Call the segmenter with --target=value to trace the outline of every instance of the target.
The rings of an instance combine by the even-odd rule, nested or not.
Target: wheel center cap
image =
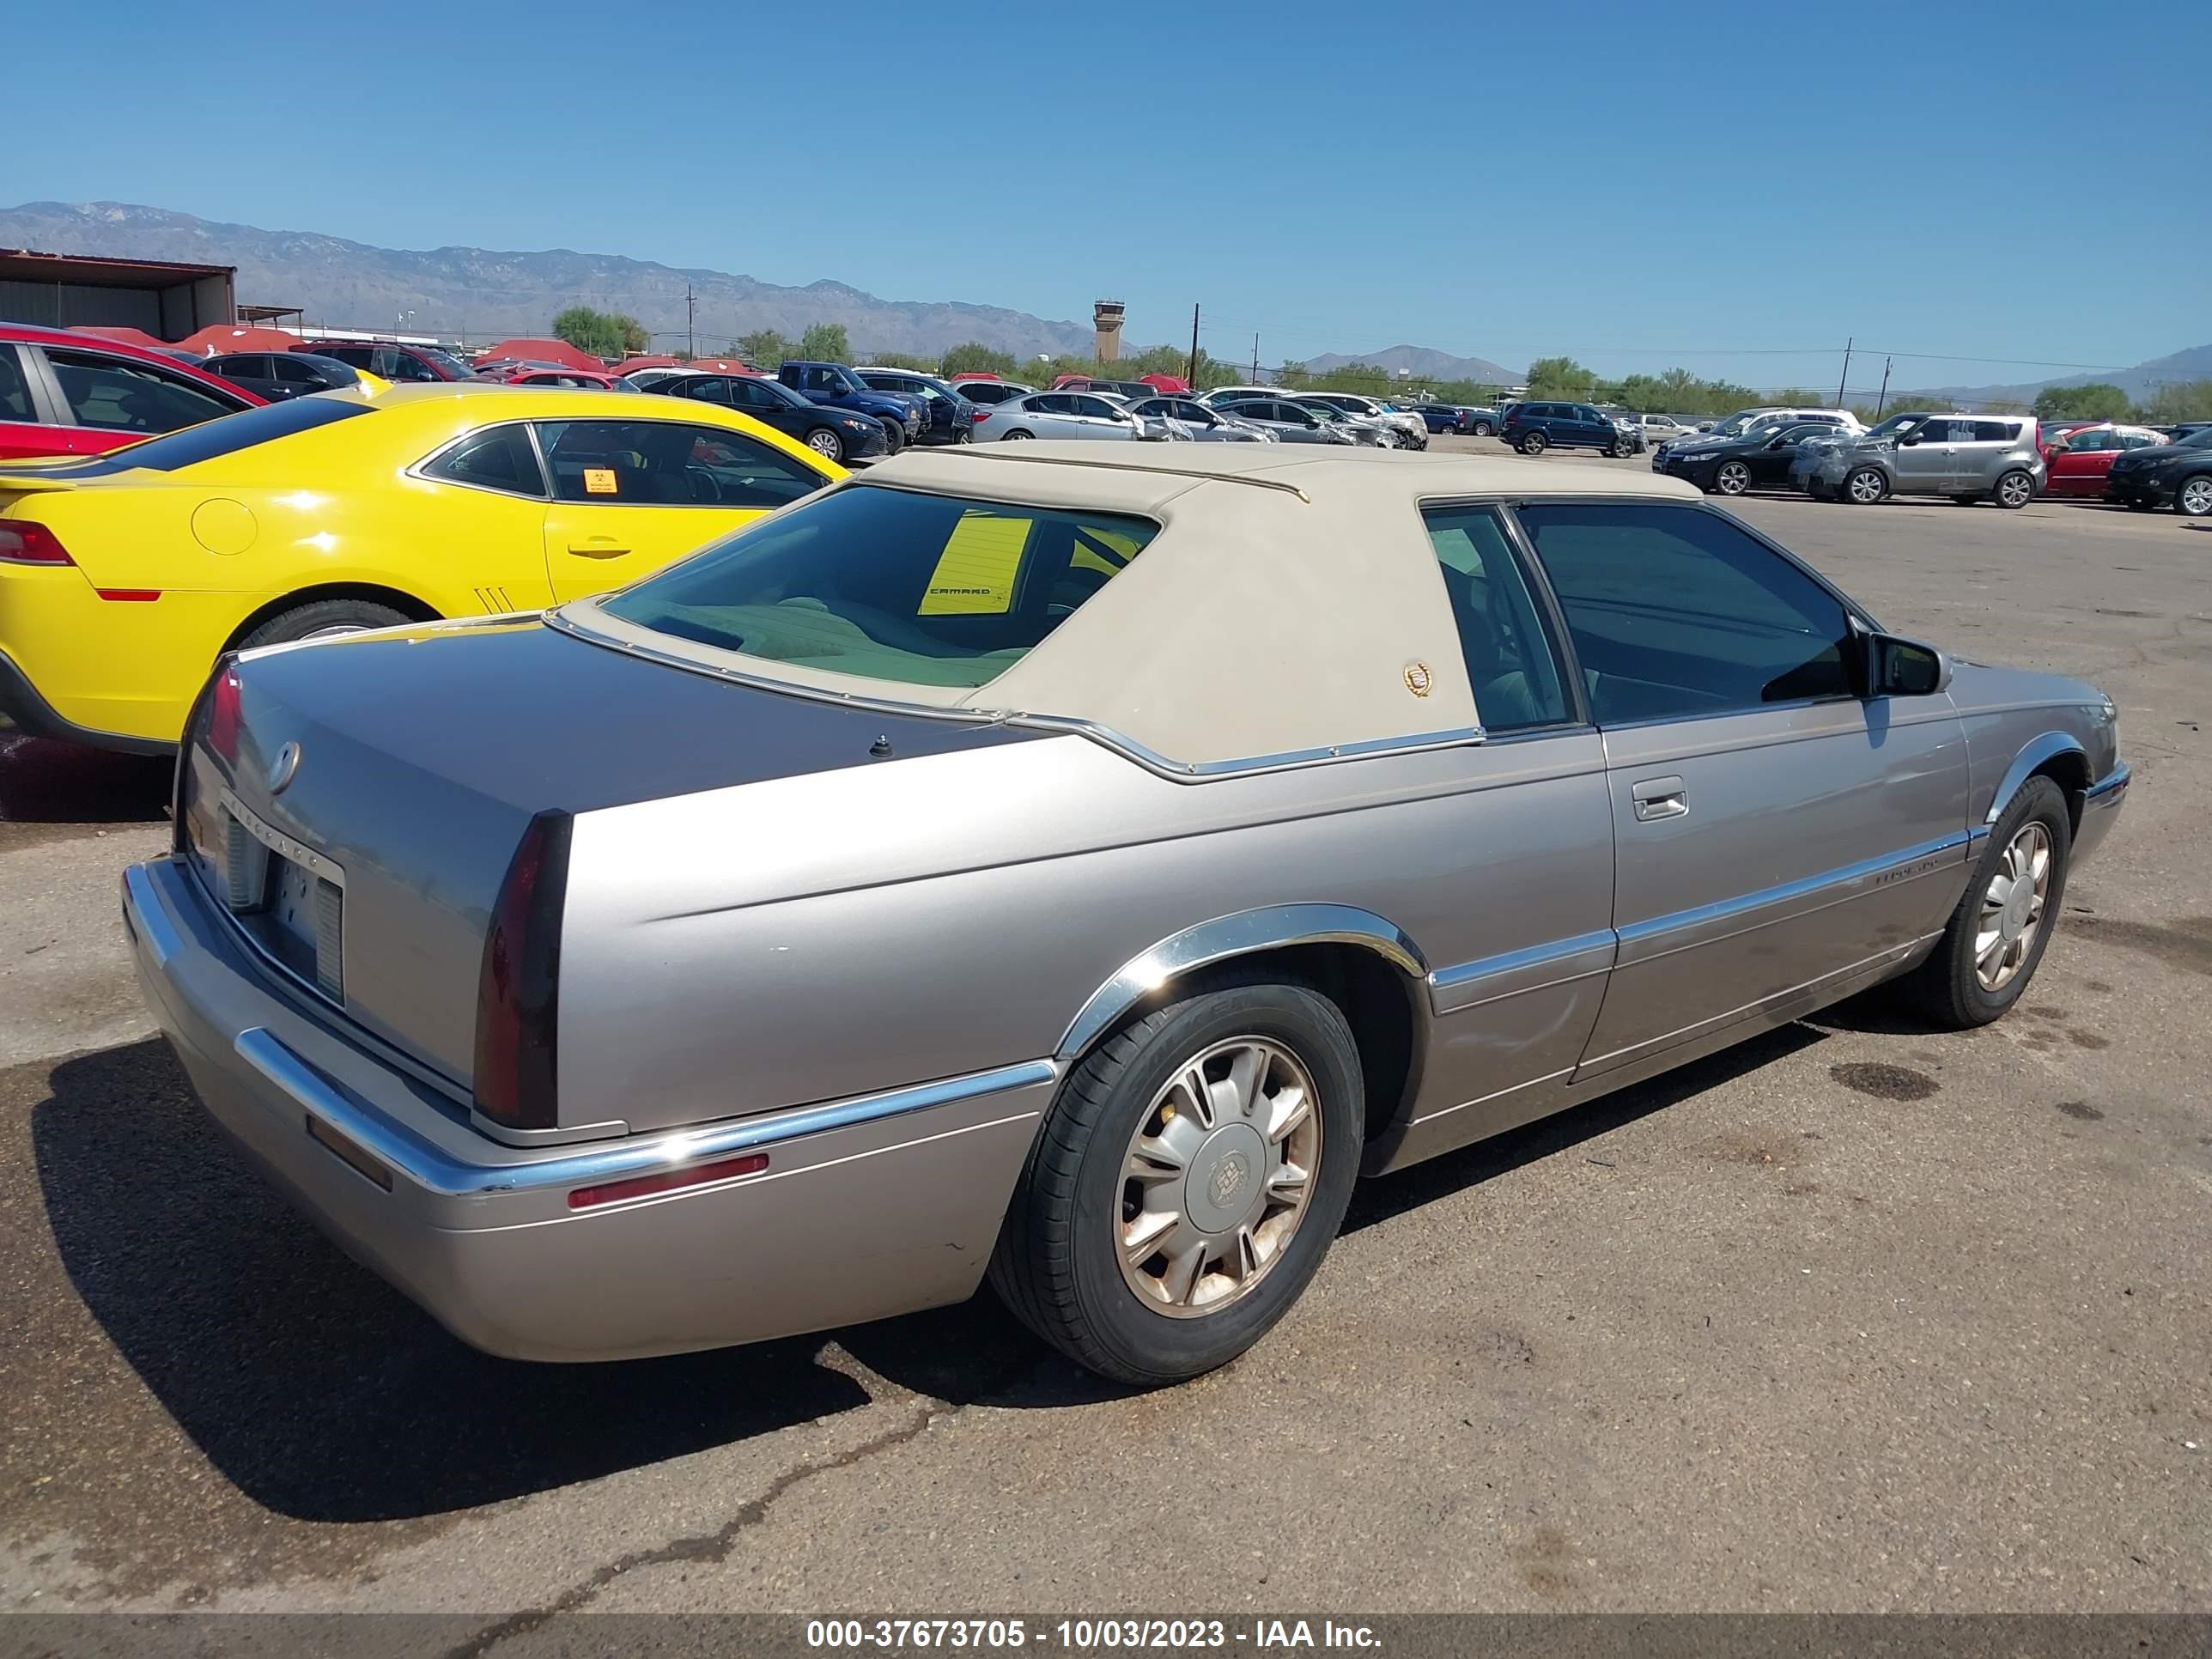
[[[1259,1203],[1266,1164],[1266,1144],[1256,1131],[1246,1124],[1231,1124],[1216,1131],[1201,1145],[1189,1168],[1185,1196],[1187,1212],[1198,1229],[1209,1233],[1227,1231],[1250,1217]]]
[[[2016,939],[2027,926],[2033,895],[2033,884],[2024,879],[2015,882],[2004,906],[2001,923],[2001,931],[2008,943]]]

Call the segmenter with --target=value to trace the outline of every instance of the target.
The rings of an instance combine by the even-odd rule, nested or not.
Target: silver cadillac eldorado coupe
[[[2128,786],[2110,699],[2075,681],[1964,662],[1895,635],[1782,549],[1674,480],[1548,463],[1285,447],[1035,444],[902,456],[788,507],[635,587],[537,617],[417,626],[226,659],[194,712],[179,761],[173,853],[127,872],[122,902],[146,990],[211,1114],[343,1246],[479,1347],[532,1360],[598,1360],[747,1342],[958,1301],[988,1276],[1024,1322],[1087,1367],[1141,1385],[1203,1373],[1260,1340],[1320,1267],[1358,1176],[1387,1173],[1680,1065],[1887,979],[1942,1025],[1993,1021],[2021,996],[2049,941],[2069,870],[2106,836]]]

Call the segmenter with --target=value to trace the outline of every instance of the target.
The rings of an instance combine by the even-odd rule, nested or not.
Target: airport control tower
[[[1102,364],[1117,361],[1119,355],[1119,338],[1124,319],[1124,305],[1121,301],[1102,300],[1094,303],[1094,325],[1096,332],[1096,358]]]

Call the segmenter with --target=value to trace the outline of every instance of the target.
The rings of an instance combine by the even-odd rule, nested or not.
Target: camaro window
[[[1689,506],[1551,503],[1516,509],[1559,599],[1587,685],[1595,718],[1600,725],[1754,708],[1764,703],[1850,695],[1841,649],[1849,625],[1842,605],[1810,577],[1717,514]]]
[[[688,561],[602,602],[608,614],[668,635],[762,658],[867,678],[938,686],[981,686],[1009,668],[1137,556],[1158,527],[1143,519],[1066,509],[1030,508],[884,488],[848,487],[727,538]]]
[[[524,424],[510,423],[475,434],[452,447],[422,470],[428,477],[543,500],[545,491],[542,475]]]
[[[538,434],[552,473],[556,499],[581,503],[769,508],[781,507],[820,487],[825,480],[805,463],[738,433],[665,420],[540,422]]]
[[[106,457],[62,470],[60,476],[83,477],[139,469],[172,471],[338,422],[374,413],[374,405],[340,398],[313,397],[258,406],[135,445]]]
[[[1439,564],[1482,725],[1486,731],[1501,732],[1563,721],[1570,717],[1558,660],[1495,511],[1473,508],[1438,508],[1423,514]]]

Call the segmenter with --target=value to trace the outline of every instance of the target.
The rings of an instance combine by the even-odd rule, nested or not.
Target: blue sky
[[[1505,362],[1565,351],[1609,374],[1684,366],[1760,385],[1835,383],[1842,343],[1999,362],[1901,361],[1899,384],[2029,380],[2212,341],[2212,218],[2202,210],[2212,130],[2212,0],[1922,4],[1659,0],[1640,4],[1392,3],[926,5],[470,3],[283,7],[248,29],[216,31],[198,8],[106,0],[94,43],[76,7],[27,8],[9,24],[11,64],[75,66],[11,76],[0,201],[116,199],[398,246],[578,247],[798,284],[830,277],[890,298],[969,300],[1069,319],[1109,294],[1128,302],[1130,341],[1186,339],[1193,301],[1205,306],[1208,350],[1266,362],[1412,343]]]

